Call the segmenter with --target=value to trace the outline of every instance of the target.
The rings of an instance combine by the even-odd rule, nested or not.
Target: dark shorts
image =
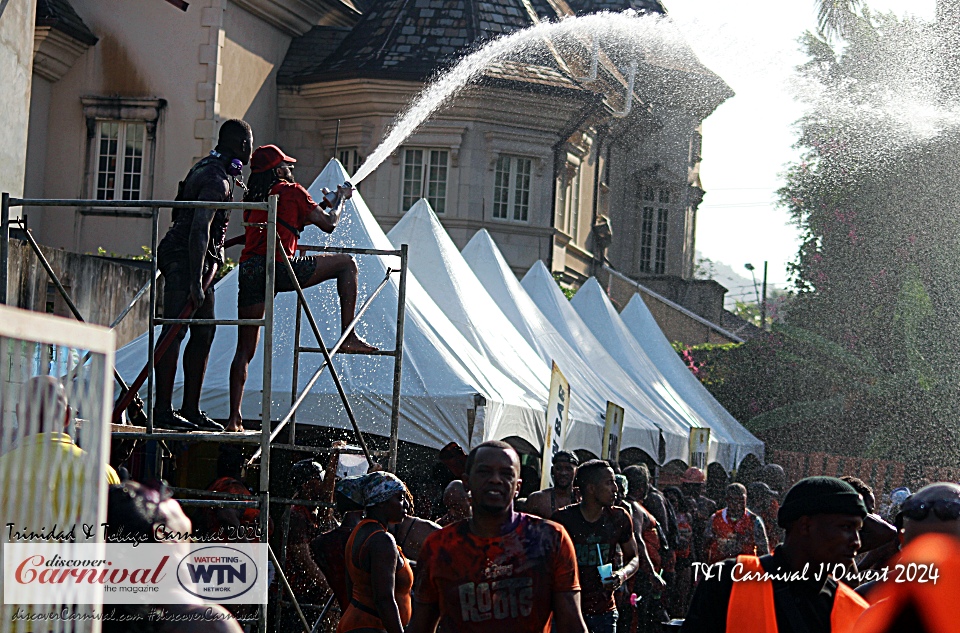
[[[178,318],[187,303],[191,278],[189,271],[189,264],[186,257],[162,252],[158,248],[158,267],[163,276],[164,283],[163,296],[163,318]],[[212,283],[206,293],[204,302],[191,318],[213,319],[215,314],[215,301],[214,288]],[[204,277],[214,263],[207,259],[204,265]]]
[[[239,279],[238,308],[265,303],[265,291],[266,257],[261,255],[254,255],[239,264]],[[316,257],[291,257],[291,264],[301,288],[306,284],[313,275],[316,268]],[[295,287],[289,275],[285,265],[281,262],[277,262],[275,269],[276,273],[274,293],[293,291]]]

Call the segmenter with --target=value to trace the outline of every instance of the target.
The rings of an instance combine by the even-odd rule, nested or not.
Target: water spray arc
[[[602,13],[564,19],[556,22],[543,22],[493,40],[463,59],[424,88],[396,120],[381,142],[358,169],[351,181],[355,186],[366,178],[434,113],[468,85],[474,82],[495,63],[517,55],[525,61],[549,56],[540,46],[570,54],[589,55],[589,75],[571,78],[591,85],[599,80],[601,60],[616,82],[624,83],[616,68],[618,64],[630,64],[625,87],[627,91],[624,110],[612,115],[625,118],[631,111],[636,74],[644,50],[648,50],[651,41],[660,44],[658,50],[682,63],[689,51],[681,35],[670,21],[660,16],[639,14],[633,11],[620,13]],[[564,64],[563,59],[555,58],[554,63]],[[599,45],[601,36],[605,45]]]
[[[598,74],[600,51],[599,38],[595,33],[592,39],[592,55],[589,75],[576,78],[580,81],[588,84],[592,84],[596,81]]]

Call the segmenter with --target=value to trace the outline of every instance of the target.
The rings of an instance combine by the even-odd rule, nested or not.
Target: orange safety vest
[[[727,633],[774,633],[778,631],[772,581],[734,581],[728,605],[726,628]],[[857,619],[870,605],[843,582],[838,582],[831,617],[831,633],[854,633]],[[741,555],[736,558],[745,572],[764,573],[758,556]]]
[[[857,622],[856,633],[886,633],[907,606],[912,604],[927,633],[951,633],[957,630],[957,606],[960,602],[960,541],[948,535],[935,533],[920,536],[906,547],[895,564],[890,567],[890,578],[877,589],[877,599]],[[919,582],[916,575],[911,582],[906,575],[907,568],[917,570],[912,564],[926,567],[925,582]],[[929,575],[930,565],[939,573],[935,583]]]

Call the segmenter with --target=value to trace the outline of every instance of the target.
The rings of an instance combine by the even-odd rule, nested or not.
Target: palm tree
[[[843,37],[848,34],[850,29],[854,23],[857,13],[863,4],[862,0],[815,0],[817,9],[819,34],[829,41],[834,37]]]

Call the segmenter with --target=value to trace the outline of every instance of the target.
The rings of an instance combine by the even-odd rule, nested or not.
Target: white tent
[[[675,459],[688,459],[689,447],[689,426],[646,385],[637,382],[606,350],[580,318],[560,289],[542,261],[538,261],[531,268],[520,283],[533,301],[572,348],[620,394],[624,401],[643,413],[659,430],[658,434],[663,445],[663,463]],[[624,445],[630,446],[630,439],[625,416]],[[650,455],[656,460],[660,457],[660,450]],[[644,446],[645,444],[634,441],[633,446]]]
[[[703,416],[691,403],[676,390],[643,348],[631,334],[597,280],[591,277],[581,287],[571,302],[572,306],[608,352],[635,380],[654,392],[666,406],[670,407],[691,428],[711,428],[708,462],[717,461],[728,470],[735,469],[745,453],[738,458],[742,450],[741,442],[731,431],[730,425],[722,422],[715,416]],[[674,351],[673,356],[682,364]],[[696,381],[687,369],[687,374]]]
[[[600,456],[606,401],[615,402],[625,407],[625,425],[628,431],[625,446],[635,446],[655,457],[658,449],[659,435],[658,428],[643,415],[622,399],[598,372],[594,369],[571,347],[530,298],[517,279],[488,232],[481,228],[463,249],[462,255],[501,310],[530,345],[538,352],[545,362],[555,361],[571,385],[571,414],[575,419],[564,446],[569,449],[584,448]],[[588,426],[579,422],[584,419],[593,421]]]
[[[525,391],[527,398],[541,403],[546,408],[551,370],[504,316],[467,264],[426,200],[422,199],[415,203],[387,235],[396,248],[403,243],[409,244],[409,267],[426,291],[451,322],[479,353]],[[522,437],[543,433],[546,419],[544,415],[524,421],[530,426]],[[542,442],[531,445],[539,452]]]
[[[481,440],[518,435],[536,445],[543,439],[530,424],[543,419],[543,407],[477,354],[425,292],[413,275],[408,274],[399,439],[437,448],[453,440],[466,447]],[[362,430],[384,436],[389,434],[394,358],[387,356],[337,356],[334,360]],[[296,310],[296,293],[282,293],[276,300],[272,377],[274,418],[283,417],[291,403],[294,325]],[[358,192],[346,205],[337,230],[328,237],[312,226],[305,230],[300,243],[394,250]],[[236,327],[220,326],[213,343],[201,405],[214,419],[228,417],[229,369],[236,347]],[[358,324],[358,334],[381,349],[394,349],[399,275],[395,274]],[[351,428],[328,372],[324,374],[297,413],[297,422],[344,428]],[[326,282],[305,292],[326,344],[331,346],[339,334],[339,310],[335,283]],[[387,267],[399,268],[399,258],[386,256],[357,256],[360,273],[359,304],[383,280]],[[259,418],[262,381],[262,338],[261,347],[250,366],[242,412],[247,418]],[[145,334],[117,352],[117,368],[123,376],[135,376],[147,358]],[[235,269],[218,284],[218,318],[235,318],[238,276]],[[316,200],[322,187],[333,187],[349,178],[339,162],[332,160],[309,188]],[[323,358],[318,354],[302,355],[298,389],[302,389]],[[467,437],[467,410],[474,408],[476,393],[486,398],[487,405],[478,415],[473,439]],[[302,344],[317,346],[304,320]],[[182,375],[178,375],[174,402],[178,404],[182,390]]]
[[[724,428],[735,444],[736,450],[734,460],[735,466],[739,464],[747,454],[753,454],[762,460],[764,455],[764,445],[735,419],[710,393],[685,365],[661,330],[642,298],[636,294],[628,303],[620,315],[625,328],[646,353],[675,391],[713,428]],[[727,463],[720,461],[728,468]]]

